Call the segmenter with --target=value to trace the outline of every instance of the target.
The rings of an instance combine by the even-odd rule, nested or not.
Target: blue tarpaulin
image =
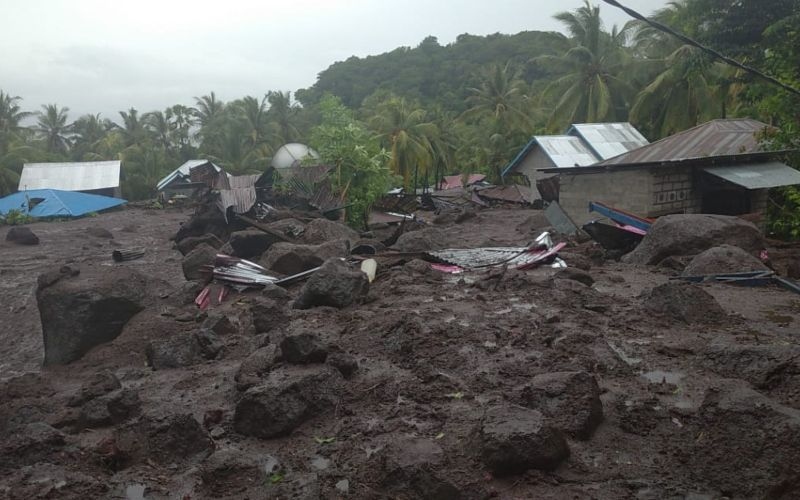
[[[76,192],[51,189],[21,191],[0,199],[0,215],[6,215],[12,209],[34,217],[77,217],[89,213],[96,212],[124,204],[126,200],[110,197]]]

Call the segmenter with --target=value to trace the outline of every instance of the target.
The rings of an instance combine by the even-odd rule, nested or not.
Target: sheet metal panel
[[[20,178],[18,190],[47,189],[54,189],[66,191],[85,191],[120,187],[120,161],[102,161],[100,162],[46,163],[29,163],[24,165]]]
[[[584,166],[593,164],[600,160],[578,137],[565,135],[557,136],[535,136],[534,138],[538,144],[558,168],[568,168],[578,166]]]
[[[749,189],[761,189],[800,184],[800,171],[779,162],[769,162],[765,163],[703,168],[704,171],[730,182]]]
[[[761,150],[757,136],[767,128],[767,124],[751,119],[718,119],[700,125],[615,157],[602,161],[598,165],[612,165],[680,160],[713,156],[723,156],[757,152]]]
[[[173,171],[161,179],[157,184],[157,190],[161,190],[176,179],[180,177],[189,178],[191,170],[206,163],[211,163],[211,164],[217,172],[221,171],[221,168],[208,160],[200,159],[195,159],[193,160],[189,160]]]
[[[568,134],[580,137],[587,143],[589,147],[602,161],[642,147],[649,143],[645,137],[634,127],[628,122],[623,123],[609,123],[575,124],[570,127]]]

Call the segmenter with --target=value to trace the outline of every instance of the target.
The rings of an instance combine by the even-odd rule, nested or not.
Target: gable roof
[[[38,189],[18,192],[0,199],[0,214],[6,215],[10,210],[17,210],[25,214],[35,217],[74,217],[103,210],[126,203],[123,199],[77,192],[49,189]]]
[[[647,139],[632,125],[626,121],[617,123],[605,123],[573,124],[567,131],[567,135],[573,135],[581,138],[600,160],[605,160],[649,144]]]
[[[520,165],[536,146],[539,146],[542,150],[558,168],[591,165],[600,160],[583,142],[579,137],[564,135],[554,135],[550,136],[534,136],[509,164],[503,169],[502,176],[506,175]]]
[[[694,127],[642,147],[600,162],[599,165],[613,165],[683,160],[716,156],[730,156],[757,152],[761,150],[756,135],[770,127],[766,124],[752,119],[717,119]]]
[[[186,162],[157,182],[157,190],[161,190],[175,180],[186,180],[187,183],[192,169],[210,163],[214,168],[218,172],[222,170],[219,166],[208,160],[204,159],[187,160]]]
[[[18,187],[19,191],[38,189],[54,189],[66,191],[85,191],[120,187],[120,161],[111,161],[58,163],[28,163],[24,164]]]

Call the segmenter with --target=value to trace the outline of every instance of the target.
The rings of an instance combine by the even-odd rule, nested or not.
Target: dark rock
[[[191,414],[179,414],[157,419],[149,416],[145,416],[126,426],[120,428],[114,433],[113,446],[118,450],[117,454],[126,462],[122,466],[146,460],[161,464],[171,464],[179,461],[188,460],[199,454],[209,454],[214,448],[213,442],[201,425]]]
[[[328,354],[327,346],[321,342],[317,336],[309,333],[303,333],[301,334],[288,336],[283,339],[280,344],[282,359],[293,364],[301,364],[324,363]]]
[[[203,289],[205,288],[206,284],[204,280],[194,280],[190,281],[187,281],[181,284],[174,290],[169,295],[171,303],[182,306],[193,304],[196,298]]]
[[[555,279],[564,279],[576,281],[582,283],[587,286],[591,287],[595,281],[593,277],[588,273],[576,268],[569,267],[559,270],[555,275]]]
[[[401,235],[393,246],[394,249],[401,252],[424,252],[434,250],[441,250],[447,248],[448,244],[446,240],[442,236],[442,229],[431,227],[405,233]]]
[[[274,344],[269,344],[258,349],[243,360],[234,378],[237,390],[244,391],[251,387],[260,383],[265,375],[269,373],[275,365],[276,352],[276,348]]]
[[[202,357],[209,360],[216,359],[220,354],[223,348],[223,344],[215,332],[206,328],[202,328],[193,334],[194,339],[198,343]]]
[[[503,405],[488,408],[479,429],[480,449],[480,458],[497,477],[521,473],[529,469],[553,470],[569,456],[569,449],[566,441],[560,432],[546,425],[543,415],[537,411],[509,405]]]
[[[93,226],[86,229],[86,234],[94,237],[108,239],[113,239],[114,237],[112,233],[108,230],[101,227]]]
[[[234,418],[234,427],[238,433],[266,439],[286,435],[310,418],[333,407],[337,399],[337,387],[341,378],[337,371],[327,366],[316,366],[312,367],[294,367],[270,372],[262,383],[247,390],[236,406]]]
[[[50,396],[56,392],[55,388],[39,373],[27,373],[11,378],[0,384],[0,408],[7,401],[21,398]]]
[[[763,235],[755,225],[739,218],[730,216],[699,214],[678,214],[663,216],[657,219],[640,244],[623,258],[624,262],[635,264],[657,264],[669,256],[694,255],[716,246],[727,244],[739,247],[748,252],[756,252],[764,248]]]
[[[231,335],[237,333],[237,328],[226,315],[212,312],[208,316],[203,322],[202,328],[213,332],[218,335]]]
[[[477,216],[476,210],[470,207],[462,209],[456,216],[454,222],[458,224],[462,223]]]
[[[348,253],[348,244],[346,240],[334,240],[318,245],[300,245],[289,243],[277,243],[269,249],[260,262],[262,266],[284,275],[289,276],[320,266],[328,259],[336,257],[346,257]]]
[[[669,282],[655,287],[651,290],[642,294],[645,310],[687,323],[698,323],[719,321],[726,317],[726,313],[713,296],[698,286],[686,283]]]
[[[520,400],[523,405],[539,411],[548,419],[548,423],[568,434],[582,440],[588,440],[603,420],[603,407],[600,398],[600,390],[594,376],[586,372],[557,372],[538,375],[533,378],[531,382],[523,387],[520,392]]]
[[[326,359],[326,363],[335,368],[346,378],[350,378],[358,369],[358,363],[355,357],[349,354],[341,352],[330,352]]]
[[[285,307],[273,300],[266,298],[255,298],[249,307],[252,315],[252,320],[256,333],[267,333],[288,323],[288,318]]]
[[[217,249],[205,243],[200,243],[182,259],[182,268],[184,275],[187,280],[208,280],[209,272],[202,272],[205,266],[213,265],[217,253]]]
[[[331,259],[324,263],[320,270],[314,273],[305,283],[293,305],[297,309],[306,309],[318,306],[327,306],[342,308],[363,300],[369,290],[369,283],[365,273],[351,268],[343,261],[339,259]]]
[[[113,275],[101,270],[94,270],[84,280],[60,272],[62,278],[51,284],[37,287],[36,295],[41,321],[45,348],[44,365],[65,364],[78,359],[95,346],[111,341],[121,333],[124,326],[134,315],[143,310],[149,296],[147,278],[130,268],[115,268]]]
[[[591,270],[592,266],[592,262],[590,258],[584,255],[576,253],[568,252],[559,252],[559,257],[565,261],[570,268],[576,268],[585,271]]]
[[[381,482],[383,487],[389,491],[404,496],[410,495],[415,498],[425,498],[441,500],[456,500],[462,498],[462,493],[455,485],[444,478],[435,469],[444,463],[445,456],[441,447],[432,440],[423,438],[404,437],[388,445],[383,456],[383,464],[384,476]]]
[[[289,238],[298,238],[304,233],[306,224],[294,218],[287,218],[269,223],[266,226],[270,229],[286,236]]]
[[[200,330],[188,335],[178,335],[163,339],[153,340],[147,346],[145,352],[148,365],[157,370],[190,366],[201,362],[205,359],[209,360],[217,358],[223,347],[222,343],[213,331],[201,328]]]
[[[254,486],[262,490],[265,477],[264,469],[258,459],[251,454],[235,449],[227,449],[216,451],[203,462],[200,471],[203,491],[207,498],[229,498],[233,495],[242,494],[249,488]],[[241,498],[258,498],[245,495]]]
[[[270,283],[264,286],[261,292],[261,296],[271,299],[279,301],[284,301],[289,299],[289,294],[287,290],[281,286]]]
[[[437,272],[433,270],[430,263],[420,259],[415,259],[411,260],[403,265],[403,269],[407,272],[411,274],[416,274],[431,275]]]
[[[65,444],[66,437],[62,432],[43,422],[32,422],[18,428],[6,438],[0,440],[0,470],[13,467],[19,467],[23,465],[38,462],[55,453]]]
[[[71,406],[79,406],[85,402],[113,391],[122,388],[121,384],[118,378],[108,370],[95,373],[86,383],[85,381],[78,393],[71,398],[68,404]]]
[[[176,246],[178,250],[182,255],[186,255],[196,248],[199,244],[204,243],[216,249],[218,249],[222,247],[224,243],[214,234],[208,234],[200,236],[193,236],[187,237],[177,242]]]
[[[38,245],[40,241],[37,235],[29,228],[20,226],[16,226],[9,229],[6,236],[6,241],[21,245]]]
[[[797,465],[800,461],[800,413],[797,409],[784,406],[737,381],[723,381],[719,386],[708,391],[687,432],[691,435],[700,437],[688,441],[688,446],[680,449],[678,459],[685,462],[690,479],[707,484],[712,484],[722,492],[722,496],[734,498],[785,498],[796,497],[790,492],[797,479]],[[726,463],[727,467],[718,467],[719,463]]]
[[[96,428],[121,423],[140,412],[141,404],[137,392],[129,389],[121,389],[105,395],[97,397],[87,402],[81,409],[78,419],[78,426],[80,429],[85,428]]]
[[[343,224],[325,219],[319,218],[312,221],[306,225],[302,239],[308,243],[317,244],[335,240],[345,240],[352,244],[360,239],[359,234],[354,230]]]
[[[37,277],[37,284],[38,288],[43,288],[48,287],[65,278],[74,277],[80,275],[80,269],[68,266],[63,266],[59,268],[47,270]]]
[[[800,376],[800,347],[793,345],[743,345],[718,343],[708,346],[701,354],[701,360],[702,364],[725,378],[737,378],[745,380],[758,389],[770,389],[786,384],[790,379]]]
[[[740,248],[726,244],[708,249],[695,257],[682,272],[683,276],[693,276],[754,271],[767,271],[771,270],[757,258]]]
[[[228,243],[232,250],[231,254],[234,256],[247,259],[251,259],[260,256],[270,248],[274,244],[283,241],[274,235],[259,230],[251,229],[233,232],[230,236]]]
[[[214,203],[207,204],[203,211],[192,216],[190,220],[182,225],[174,237],[174,241],[181,241],[188,237],[197,236],[203,236],[207,234],[213,234],[223,241],[227,240],[230,231],[229,226],[223,215]]]

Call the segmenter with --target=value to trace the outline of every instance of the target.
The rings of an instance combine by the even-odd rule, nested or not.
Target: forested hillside
[[[473,171],[488,173],[493,179],[533,133],[560,133],[572,122],[630,121],[652,141],[714,118],[748,116],[778,126],[782,132],[769,140],[772,147],[786,149],[800,146],[800,99],[798,95],[712,57],[695,47],[637,20],[620,27],[604,26],[599,5],[576,2],[554,17],[562,23],[564,33],[525,32],[514,35],[462,36],[444,47],[431,35],[414,48],[403,47],[381,55],[340,61],[321,71],[315,85],[295,93],[264,89],[257,94],[222,103],[213,91],[162,110],[123,110],[116,116],[69,116],[68,103],[49,104],[33,110],[13,89],[0,89],[0,194],[15,190],[23,162],[116,159],[123,160],[123,193],[132,200],[152,196],[156,180],[189,158],[208,157],[234,173],[264,171],[274,150],[287,141],[302,141],[328,153],[324,160],[343,168],[353,178],[352,193],[364,193],[357,206],[368,206],[370,197],[394,183],[428,182],[445,173]],[[652,15],[658,21],[796,87],[800,86],[800,0],[679,0]],[[800,192],[792,188],[777,193],[772,205],[774,231],[800,238]],[[21,125],[33,116],[35,126]]]

